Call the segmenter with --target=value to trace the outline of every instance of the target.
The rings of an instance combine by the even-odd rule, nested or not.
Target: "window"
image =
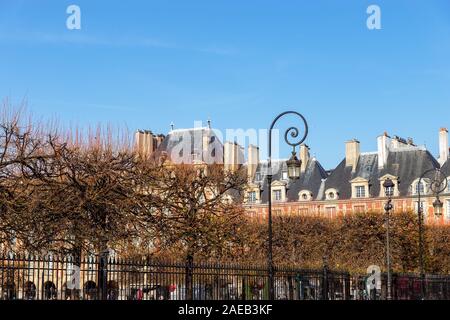
[[[286,171],[282,171],[282,180],[288,180],[288,172]]]
[[[388,197],[390,196],[391,198],[394,194],[394,188],[392,187],[388,187],[390,188],[386,188],[385,191],[385,196]]]
[[[334,192],[329,192],[328,195],[329,200],[330,199],[334,199],[335,197],[335,196]]]
[[[250,192],[248,194],[248,202],[251,203],[256,203],[256,192],[254,191]]]
[[[366,197],[366,193],[365,186],[357,186],[355,187],[356,191],[356,198],[364,198]]]
[[[255,175],[255,181],[261,181],[262,180],[261,177],[261,173],[259,172],[258,171]]]
[[[281,201],[282,199],[282,195],[281,190],[274,190],[273,193],[273,199],[276,201]]]
[[[446,207],[444,219],[447,221],[450,221],[450,200],[446,200]]]
[[[419,182],[421,183],[417,183],[415,189],[415,194],[418,194],[420,189],[420,194],[425,194],[425,187],[423,182]]]
[[[302,201],[309,201],[313,199],[313,196],[311,192],[309,191],[300,191],[299,194],[299,200]]]
[[[420,207],[422,210],[424,219],[426,216],[426,210],[424,209],[425,207],[425,203],[421,201],[420,203]],[[419,209],[419,203],[417,200],[415,203],[415,209],[414,209],[416,214],[420,213],[419,212],[418,207]]]

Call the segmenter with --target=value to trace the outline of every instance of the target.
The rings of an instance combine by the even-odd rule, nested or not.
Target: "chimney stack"
[[[303,173],[305,172],[310,158],[310,154],[309,152],[310,148],[306,144],[302,144],[300,147],[300,154],[301,168],[301,172]]]
[[[233,172],[239,169],[240,165],[243,164],[244,153],[242,147],[236,142],[226,142],[224,145],[224,166],[225,170],[228,170]]]
[[[248,169],[247,167],[248,172],[248,176],[251,181],[254,179],[258,164],[260,163],[259,147],[258,147],[251,144],[248,147]]]
[[[165,136],[161,134],[155,136],[152,131],[146,130],[138,130],[135,134],[135,140],[137,151],[142,157],[150,157],[153,153],[159,146],[162,142],[164,140]]]
[[[448,133],[448,129],[446,128],[441,128],[439,134],[439,162],[441,166],[448,160],[449,156],[449,150]]]
[[[155,148],[154,145],[154,139],[153,134],[152,132],[147,130],[143,131],[144,130],[138,130],[135,135],[136,145],[138,153],[143,157],[149,157],[153,152]]]
[[[386,165],[389,152],[389,148],[390,144],[391,143],[390,138],[387,132],[385,132],[385,133],[377,138],[378,152],[378,167],[379,169],[383,169]]]
[[[353,173],[356,169],[358,162],[360,154],[360,143],[358,140],[354,139],[353,140],[347,141],[346,144],[346,166],[350,168],[351,165]]]

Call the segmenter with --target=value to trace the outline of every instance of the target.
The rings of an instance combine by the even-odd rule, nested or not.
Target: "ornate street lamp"
[[[442,200],[441,202],[438,195],[433,203],[434,213],[435,216],[440,217],[442,216],[443,205]]]
[[[392,201],[392,196],[394,195],[394,191],[395,185],[391,179],[388,178],[384,181],[383,186],[385,190],[385,194],[388,199],[387,203],[385,204],[386,222],[386,256],[387,278],[387,300],[392,300],[392,293],[391,286],[392,288],[391,269],[390,245],[390,212],[393,208]]]
[[[287,163],[288,171],[288,175],[289,179],[295,180],[300,178],[301,165],[302,163],[297,157],[295,150],[295,149],[293,150],[291,158],[285,163]]]
[[[292,179],[298,179],[300,176],[301,161],[296,157],[295,147],[301,145],[306,140],[308,133],[308,125],[306,120],[303,115],[295,111],[286,111],[277,116],[272,123],[269,130],[269,146],[268,151],[269,155],[268,162],[268,173],[267,177],[268,189],[268,202],[269,206],[268,219],[268,264],[269,286],[269,300],[275,300],[274,285],[273,247],[272,220],[272,180],[273,176],[272,169],[272,132],[278,120],[284,116],[290,114],[296,115],[302,120],[305,129],[303,137],[297,142],[293,142],[289,141],[289,136],[294,139],[299,137],[300,130],[294,126],[286,130],[284,138],[287,144],[293,147],[292,157],[286,162],[288,169],[288,176]]]
[[[426,295],[425,280],[424,252],[424,243],[423,208],[421,204],[421,190],[422,180],[428,175],[434,171],[433,179],[430,186],[431,191],[437,196],[434,202],[433,201],[434,215],[439,218],[442,214],[443,204],[439,198],[440,193],[447,189],[448,183],[447,177],[443,177],[440,169],[433,168],[424,172],[419,179],[417,186],[418,200],[418,209],[419,231],[419,257],[420,271],[422,282],[421,291],[422,289],[422,299],[425,299]]]

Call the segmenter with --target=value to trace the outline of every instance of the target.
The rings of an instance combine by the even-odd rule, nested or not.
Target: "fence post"
[[[192,255],[188,255],[186,260],[185,277],[186,296],[186,300],[193,300],[193,257]]]
[[[328,268],[327,259],[325,255],[323,258],[323,266],[322,285],[322,300],[328,300]]]
[[[242,300],[245,301],[246,299],[246,293],[247,281],[246,281],[247,279],[245,275],[244,275],[242,279]]]
[[[98,283],[99,281],[98,288],[99,289],[98,298],[100,300],[108,300],[107,289],[108,265],[108,251],[105,251],[100,254],[99,258],[98,273]]]

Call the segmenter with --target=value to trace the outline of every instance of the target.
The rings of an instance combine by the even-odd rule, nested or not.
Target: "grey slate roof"
[[[197,128],[195,129],[175,130],[170,132],[165,138],[159,146],[156,152],[160,155],[163,151],[168,155],[169,159],[178,163],[191,163],[194,159],[211,163],[223,164],[223,145],[213,130],[208,128]],[[208,136],[207,141],[208,145],[204,147],[204,136]]]
[[[370,196],[378,196],[379,189],[378,182],[379,175],[378,174],[378,154],[361,154],[355,172],[352,172],[352,167],[346,167],[346,163],[345,158],[331,174],[325,183],[325,190],[332,188],[336,189],[339,194],[339,199],[347,199],[351,198],[351,186],[350,181],[358,177],[360,177],[369,180]]]
[[[326,172],[318,161],[314,159],[310,159],[306,167],[305,172],[302,173],[299,179],[295,180],[286,180],[287,186],[287,197],[288,201],[298,201],[298,193],[302,190],[307,190],[312,192],[315,199],[317,197],[321,188],[322,180],[327,178],[327,174]],[[266,161],[258,165],[256,172],[261,174],[261,176],[265,178],[261,181],[253,181],[257,184],[260,184],[262,190],[261,199],[263,203],[268,202],[267,178],[266,174],[268,165]],[[273,181],[282,181],[282,172],[287,170],[286,160],[276,160],[272,162]]]
[[[410,195],[410,187],[413,182],[421,176],[421,174],[427,170],[434,168],[439,168],[440,166],[436,159],[426,150],[418,150],[420,149],[412,151],[405,151],[391,152],[388,157],[388,164],[385,169],[381,172],[381,176],[389,174],[399,177],[399,189],[401,197]]]
[[[410,185],[425,171],[432,168],[438,168],[439,164],[429,152],[420,148],[413,150],[391,151],[388,156],[387,164],[383,169],[379,170],[378,165],[378,154],[361,154],[355,172],[352,172],[352,167],[345,167],[345,158],[339,165],[330,175],[325,184],[325,189],[334,188],[339,192],[339,199],[351,199],[351,186],[350,181],[358,177],[361,177],[369,180],[369,191],[370,197],[378,197],[380,193],[380,184],[379,179],[387,174],[399,177],[399,186],[400,196],[406,196],[410,195]]]

